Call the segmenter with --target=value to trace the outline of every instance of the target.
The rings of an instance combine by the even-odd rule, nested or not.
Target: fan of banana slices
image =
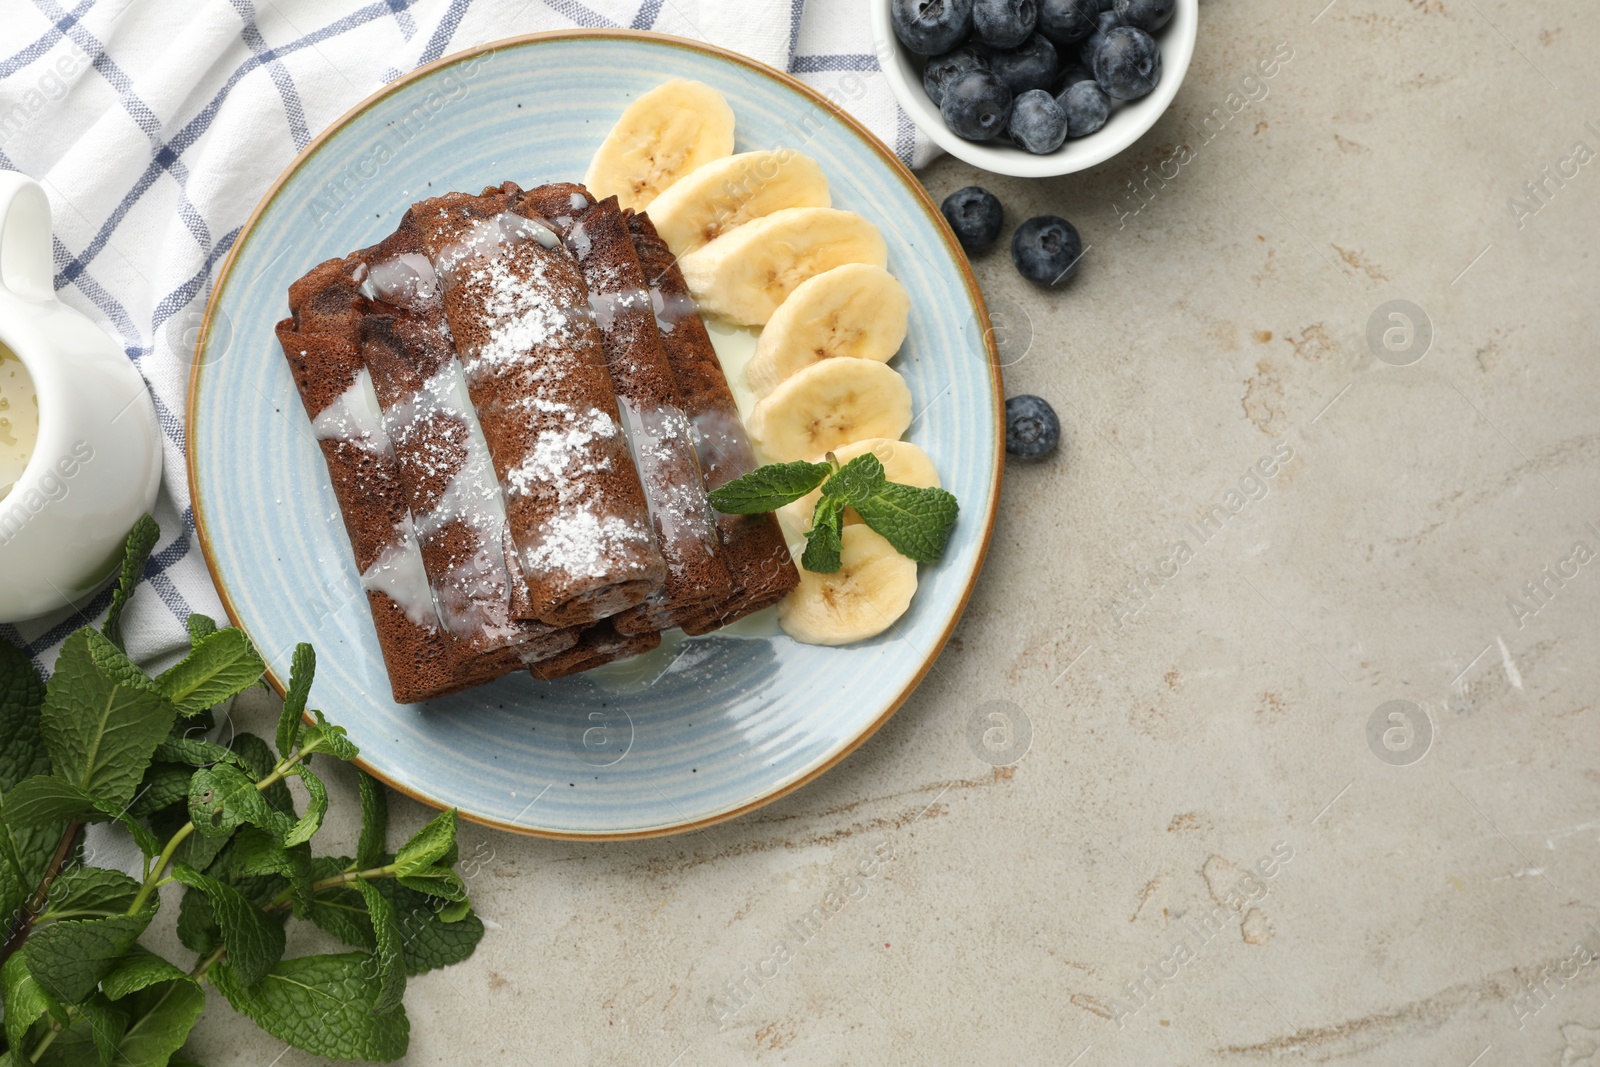
[[[906,339],[911,302],[904,287],[887,271],[887,246],[877,227],[857,213],[834,209],[826,176],[816,161],[788,147],[734,154],[735,114],[719,93],[700,82],[674,79],[642,95],[626,109],[592,160],[584,182],[596,197],[618,196],[621,205],[646,213],[676,256],[702,313],[737,325],[762,327],[755,353],[744,373],[755,402],[746,419],[750,438],[764,462],[821,461],[830,451],[841,464],[870,451],[883,463],[888,480],[921,487],[938,487],[939,477],[924,450],[900,439],[913,419],[912,395],[903,377],[888,365]],[[777,608],[781,627],[798,641],[839,646],[879,635],[905,613],[918,586],[918,567],[850,511],[846,514],[840,570],[827,575],[801,569],[801,583]],[[820,491],[783,508],[779,516],[789,531],[808,530]]]

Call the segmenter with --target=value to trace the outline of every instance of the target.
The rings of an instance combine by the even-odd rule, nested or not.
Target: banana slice
[[[785,462],[810,459],[847,444],[869,438],[899,438],[913,419],[911,393],[901,375],[883,363],[856,359],[834,359],[815,364],[793,375],[752,408],[746,427],[754,446],[771,462]]]
[[[782,209],[831,206],[828,181],[816,161],[789,148],[774,150],[743,153],[707,163],[666,190],[649,205],[649,217],[674,254],[682,256],[742,224]]]
[[[833,357],[851,357],[886,362],[900,349],[908,331],[910,300],[905,288],[882,267],[860,263],[840,266],[805,281],[774,312],[763,331],[755,354],[746,370],[747,381],[758,398],[765,395],[790,375],[816,362]]]
[[[636,99],[623,113],[591,161],[584,183],[598,200],[616,194],[622,207],[643,210],[666,188],[703,165],[733,154],[735,119],[732,109],[721,95],[703,83],[679,79],[666,82]]]
[[[799,585],[778,604],[779,625],[793,638],[808,644],[841,645],[870,638],[885,631],[906,612],[918,586],[917,564],[898,553],[888,541],[862,524],[843,530],[840,571],[822,575],[801,568]]]
[[[869,451],[875,454],[884,467],[886,478],[892,482],[924,488],[938,487],[942,484],[932,461],[922,449],[912,443],[884,438],[873,438],[852,443],[833,450],[836,459],[842,465]],[[789,527],[803,532],[809,530],[816,505],[821,495],[820,489],[779,509],[779,516]],[[846,508],[843,519],[846,524],[861,523],[861,518],[854,508]],[[819,456],[814,462],[823,462]]]
[[[687,283],[702,310],[742,325],[763,325],[802,282],[846,263],[863,263],[884,267],[887,262],[887,246],[877,228],[856,213],[827,208],[787,208],[739,226],[679,259]]]

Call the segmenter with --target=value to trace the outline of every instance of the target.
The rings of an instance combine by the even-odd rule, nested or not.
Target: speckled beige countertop
[[[1196,61],[1171,113],[1130,153],[1082,176],[1034,183],[993,179],[946,159],[924,174],[935,198],[976,180],[1003,197],[1010,224],[1046,211],[1073,219],[1090,248],[1079,278],[1059,293],[1030,289],[1001,250],[976,265],[1005,331],[1008,390],[1048,397],[1066,422],[1065,447],[1052,463],[1010,470],[988,565],[963,623],[929,679],[880,734],[813,786],[736,822],[664,841],[582,847],[465,829],[474,901],[493,927],[471,962],[411,983],[412,1064],[1213,1065],[1278,1060],[1444,1067],[1600,1065],[1600,369],[1596,341],[1600,189],[1600,18],[1585,0],[1206,0]],[[189,1048],[208,1066],[268,1064],[281,1050],[215,996]],[[1294,53],[1271,80],[1245,80],[1282,42]],[[425,811],[397,799],[398,829],[421,825]],[[833,902],[805,937],[789,924]],[[1186,138],[1193,158],[1163,167]]]

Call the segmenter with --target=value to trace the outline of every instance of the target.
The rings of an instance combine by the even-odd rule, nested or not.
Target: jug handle
[[[35,181],[16,171],[0,171],[0,301],[15,298],[34,303],[50,301],[55,298],[53,284],[50,205],[42,187]]]

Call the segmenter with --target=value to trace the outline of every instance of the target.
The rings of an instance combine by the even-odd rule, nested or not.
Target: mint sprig
[[[728,514],[761,514],[773,511],[808,494],[824,484],[837,469],[835,464],[796,461],[763,466],[710,492],[707,497],[714,508]]]
[[[483,934],[459,872],[454,811],[435,818],[396,854],[389,851],[385,797],[377,782],[359,775],[362,824],[356,857],[313,857],[312,846],[331,804],[330,789],[307,766],[313,754],[348,761],[359,751],[343,730],[307,704],[316,660],[308,645],[295,650],[288,699],[272,745],[249,732],[211,741],[212,709],[261,682],[265,665],[243,633],[195,615],[188,622],[191,652],[174,668],[153,678],[123,652],[119,622],[160,531],[146,518],[130,534],[120,581],[104,631],[83,628],[68,637],[48,685],[22,651],[0,639],[0,1002],[4,1009],[0,1063],[188,1064],[180,1050],[206,1004],[202,978],[266,1031],[307,1051],[328,1057],[391,1060],[404,1055],[410,1034],[403,1001],[405,978],[470,957]],[[137,876],[86,864],[82,828],[97,821],[128,830],[145,858]],[[181,968],[141,943],[166,887],[177,910],[177,939],[198,958]],[[339,954],[286,957],[288,918],[311,921],[353,948]],[[285,784],[298,776],[309,800],[300,806]]]
[[[822,488],[800,565],[814,573],[834,573],[840,570],[845,509],[853,508],[864,523],[906,557],[922,564],[940,560],[960,510],[956,498],[944,489],[912,486],[888,481],[881,461],[870,451],[841,466],[830,452],[827,463],[796,462],[766,465],[713,491],[708,497],[715,508],[729,514],[755,514],[775,510]]]

